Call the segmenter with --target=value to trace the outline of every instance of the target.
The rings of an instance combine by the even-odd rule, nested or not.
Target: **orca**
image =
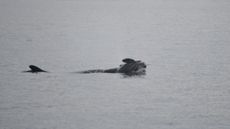
[[[46,72],[48,71],[43,70],[40,68],[34,65],[29,65],[29,67],[31,70],[26,71],[22,71],[24,72],[37,73],[42,72]]]
[[[96,69],[81,71],[80,71],[76,73],[81,73],[85,74],[90,73],[119,73],[130,76],[135,75],[145,75],[147,66],[145,63],[139,60],[135,60],[130,58],[126,58],[121,61],[125,63],[123,64],[122,64],[118,67],[117,68],[103,69]],[[22,71],[24,72],[37,73],[44,72],[48,72],[42,69],[37,66],[33,65],[29,65],[30,70],[26,71]]]

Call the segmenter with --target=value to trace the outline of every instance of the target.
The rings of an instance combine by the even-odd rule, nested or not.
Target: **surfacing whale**
[[[101,69],[97,69],[91,70],[81,71],[77,73],[121,73],[127,75],[144,75],[146,73],[146,69],[147,67],[145,63],[139,60],[135,60],[130,58],[126,58],[122,60],[125,64],[120,65],[118,68],[104,69],[106,70]]]
[[[40,68],[34,65],[29,65],[29,68],[32,70],[24,71],[22,72],[26,72],[37,73],[42,72],[48,72],[44,70],[43,70]]]
[[[145,63],[139,60],[135,60],[130,58],[126,58],[122,60],[124,63],[125,64],[121,64],[118,68],[104,69],[99,69],[87,70],[78,72],[76,73],[81,73],[85,74],[90,73],[120,73],[131,76],[134,75],[145,75],[147,66],[146,65]],[[44,72],[48,72],[34,65],[31,65],[29,66],[30,70],[26,71],[22,71],[25,72],[35,73]]]

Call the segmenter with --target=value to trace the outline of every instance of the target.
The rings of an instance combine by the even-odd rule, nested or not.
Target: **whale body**
[[[106,70],[100,69],[89,70],[78,72],[79,73],[122,73],[128,75],[142,75],[146,73],[146,69],[147,67],[145,63],[139,60],[136,61],[136,60],[130,58],[126,58],[122,60],[125,64],[120,65],[118,68],[104,69]]]
[[[86,73],[84,74],[89,73],[121,73],[127,75],[144,75],[146,73],[146,69],[147,67],[145,63],[139,60],[135,60],[130,58],[126,58],[122,60],[124,63],[125,64],[121,64],[118,68],[102,69],[98,69],[88,70],[77,72],[78,73]],[[48,72],[34,65],[29,65],[30,70],[26,71],[22,71],[25,72],[35,73],[44,72]]]

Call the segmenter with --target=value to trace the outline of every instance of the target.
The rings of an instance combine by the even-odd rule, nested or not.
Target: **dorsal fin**
[[[132,63],[137,62],[133,59],[129,58],[126,58],[122,60],[124,63]]]
[[[48,72],[46,71],[45,71],[38,67],[34,65],[30,65],[29,67],[31,70],[31,72]]]

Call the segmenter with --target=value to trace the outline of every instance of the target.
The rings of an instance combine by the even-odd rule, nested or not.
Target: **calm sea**
[[[230,0],[121,0],[0,0],[0,123],[0,129],[230,129],[230,124],[230,34]],[[120,74],[77,74],[73,72],[91,69],[102,69],[118,67],[122,63],[121,60],[127,57],[142,60],[148,64],[146,76],[126,77]],[[50,72],[38,74],[22,73],[31,64],[36,65]]]

